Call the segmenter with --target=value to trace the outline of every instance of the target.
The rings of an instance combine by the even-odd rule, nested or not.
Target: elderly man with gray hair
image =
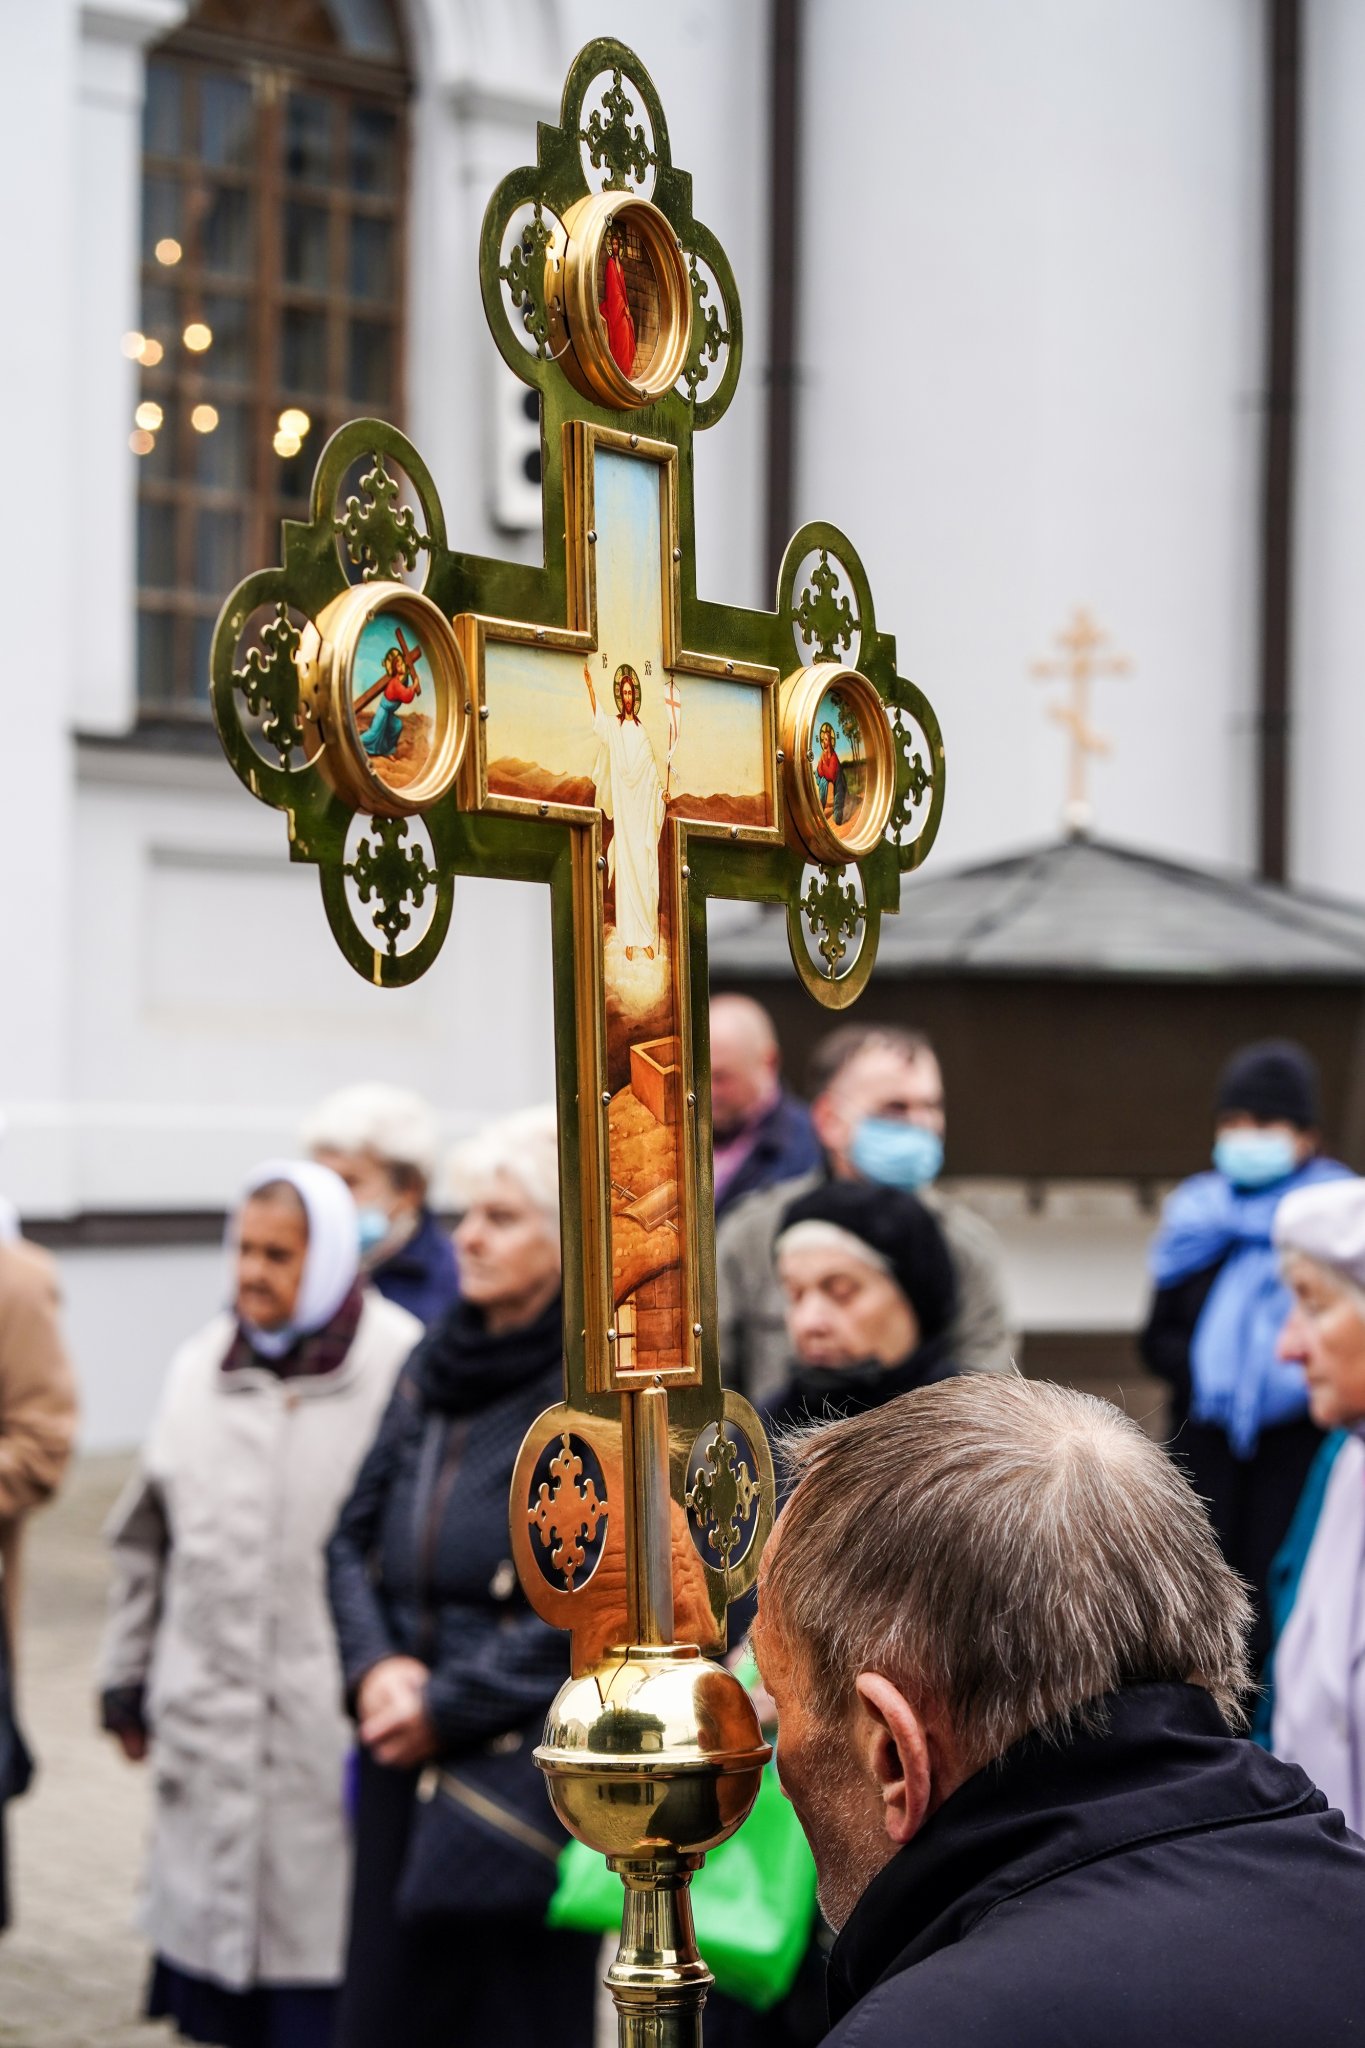
[[[1202,1505],[1166,1455],[1114,1407],[1085,1395],[1012,1377],[970,1376],[929,1385],[870,1414],[806,1432],[788,1448],[797,1483],[763,1562],[755,1649],[780,1716],[779,1770],[816,1855],[824,1913],[839,1932],[830,1965],[831,2042],[841,2048],[1038,2048],[1103,2042],[1106,2048],[1259,2048],[1348,2038],[1365,2007],[1365,1849],[1304,1773],[1237,1739],[1247,1693],[1248,1598],[1221,1556]]]

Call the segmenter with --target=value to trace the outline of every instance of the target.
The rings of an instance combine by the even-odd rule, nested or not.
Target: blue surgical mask
[[[1223,1132],[1215,1140],[1212,1157],[1215,1168],[1235,1188],[1253,1190],[1268,1187],[1292,1174],[1298,1163],[1294,1139],[1290,1134],[1272,1129],[1241,1128]]]
[[[933,1182],[942,1170],[944,1155],[943,1140],[938,1134],[916,1123],[867,1116],[859,1122],[854,1131],[849,1156],[855,1171],[868,1180],[911,1193]]]
[[[357,1210],[357,1218],[360,1252],[363,1259],[377,1249],[388,1236],[392,1227],[392,1220],[386,1211],[375,1205],[364,1205]]]

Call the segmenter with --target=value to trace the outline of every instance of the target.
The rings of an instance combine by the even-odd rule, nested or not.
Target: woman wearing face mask
[[[349,1846],[342,1781],[350,1739],[326,1596],[324,1545],[404,1360],[422,1334],[414,1317],[359,1288],[356,1209],[342,1181],[318,1164],[271,1162],[252,1176],[229,1233],[234,1309],[218,1315],[177,1354],[137,1473],[115,1510],[107,1534],[113,1561],[109,1621],[101,1661],[103,1721],[132,1762],[150,1758],[154,1818],[142,1921],[157,1954],[148,2012],[173,2020],[184,2037],[234,2048],[329,2048],[344,1952]]]
[[[1270,1580],[1275,1643],[1256,1727],[1257,1739],[1306,1771],[1357,1834],[1365,1828],[1365,1472],[1365,1180],[1355,1178],[1303,1188],[1285,1198],[1275,1216],[1274,1237],[1293,1304],[1279,1341],[1280,1357],[1304,1374],[1312,1419],[1330,1433],[1319,1452]]]
[[[559,2048],[590,2048],[596,1985],[596,1938],[544,1929],[543,1917],[557,1880],[558,1832],[532,1757],[549,1706],[568,1671],[567,1641],[528,1609],[509,1555],[507,1501],[514,1460],[531,1421],[562,1397],[562,1309],[554,1112],[548,1109],[509,1119],[466,1146],[457,1162],[463,1213],[456,1237],[462,1296],[412,1355],[328,1549],[333,1615],[361,1749],[352,1930],[338,2048],[451,2048],[541,2041],[549,2024]]]
[[[1277,1206],[1291,1191],[1344,1177],[1348,1169],[1319,1155],[1317,1076],[1309,1055],[1293,1042],[1271,1041],[1241,1049],[1220,1076],[1212,1169],[1181,1184],[1168,1199],[1149,1259],[1155,1293],[1140,1347],[1150,1368],[1171,1386],[1175,1426],[1174,1448],[1207,1503],[1226,1556],[1254,1589],[1257,1615],[1252,1654],[1262,1659],[1270,1643],[1266,1596],[1269,1569],[1322,1436],[1310,1417],[1302,1374],[1276,1356],[1277,1339],[1290,1305],[1270,1237]]]
[[[312,1156],[344,1179],[357,1205],[363,1272],[379,1293],[408,1310],[430,1327],[458,1296],[458,1277],[450,1236],[429,1207],[429,1188],[435,1172],[437,1149],[436,1121],[429,1107],[413,1092],[382,1081],[344,1087],[321,1102],[304,1125],[303,1142]]]

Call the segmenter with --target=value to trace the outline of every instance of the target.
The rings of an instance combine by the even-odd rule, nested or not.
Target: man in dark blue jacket
[[[756,1649],[780,1716],[779,1769],[816,1854],[824,1913],[839,1932],[829,1969],[833,2048],[1099,2048],[1253,2048],[1354,2039],[1365,2011],[1365,1847],[1303,1774],[1236,1738],[1248,1690],[1246,1593],[1222,1559],[1202,1506],[1170,1460],[1114,1407],[1084,1395],[1015,1378],[974,1376],[943,1381],[799,1439],[791,1453],[798,1480],[763,1564]]]
[[[748,1195],[812,1172],[823,1157],[805,1104],[781,1085],[779,1048],[772,1021],[762,1006],[747,996],[731,993],[714,996],[710,1005],[710,1053],[713,1127],[715,1208],[718,1219]]]

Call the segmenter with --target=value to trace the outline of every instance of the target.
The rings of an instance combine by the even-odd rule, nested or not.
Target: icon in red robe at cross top
[[[627,377],[632,372],[636,350],[636,334],[634,320],[626,293],[620,237],[613,233],[605,273],[605,298],[599,309],[605,320],[610,351],[619,368]]]

